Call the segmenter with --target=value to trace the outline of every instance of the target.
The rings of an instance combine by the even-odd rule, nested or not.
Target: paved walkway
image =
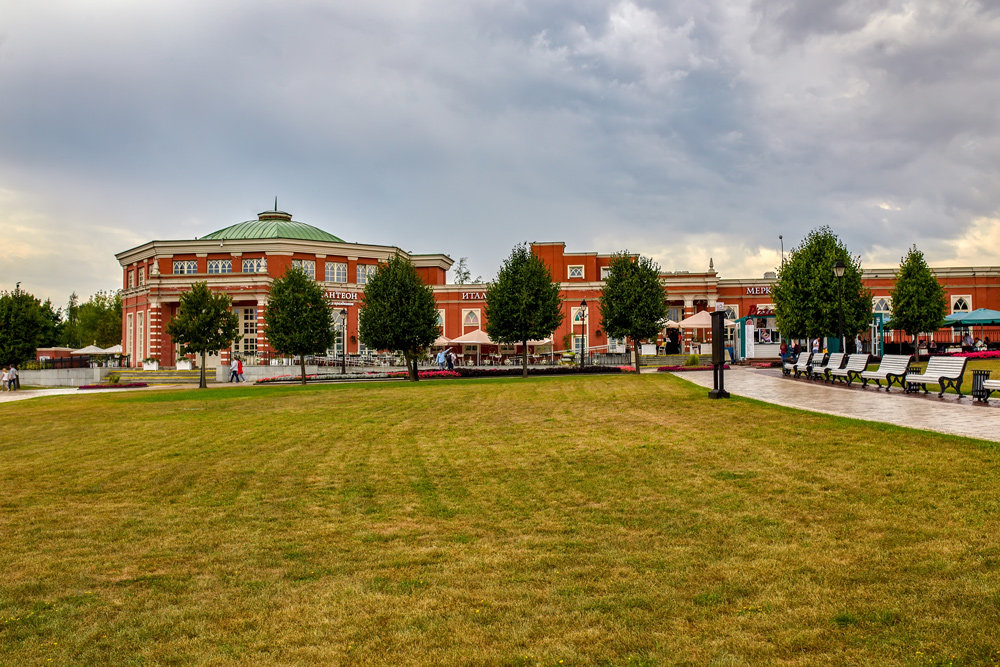
[[[47,396],[72,394],[76,395],[98,395],[110,392],[133,391],[144,391],[165,388],[175,388],[186,385],[151,385],[147,387],[139,388],[105,389],[95,390],[80,390],[74,387],[47,388],[35,389],[23,389],[11,392],[0,392],[0,403],[9,402]]]
[[[1000,397],[995,397],[987,406],[973,401],[967,394],[961,400],[951,393],[939,399],[935,393],[926,395],[904,394],[897,386],[889,393],[878,391],[870,384],[865,390],[856,382],[849,388],[840,383],[836,385],[783,376],[779,369],[759,369],[735,367],[725,372],[725,389],[732,394],[776,404],[818,412],[989,440],[1000,441]],[[678,377],[708,388],[713,386],[712,371],[675,372]]]

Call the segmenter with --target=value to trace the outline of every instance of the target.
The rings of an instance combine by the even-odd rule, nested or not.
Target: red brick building
[[[432,287],[438,304],[444,336],[450,340],[485,328],[485,284],[448,285],[445,278],[454,261],[445,254],[409,254],[396,247],[350,243],[317,228],[295,220],[286,212],[276,210],[259,213],[258,219],[239,223],[194,240],[152,241],[115,255],[123,268],[123,350],[137,366],[147,357],[156,357],[164,367],[176,364],[177,349],[164,329],[176,314],[180,296],[194,281],[206,281],[211,289],[229,293],[240,320],[243,337],[233,350],[223,351],[211,364],[228,364],[233,351],[251,363],[272,355],[264,330],[268,286],[291,266],[298,266],[322,283],[335,310],[347,312],[346,351],[349,356],[368,352],[357,338],[358,309],[366,282],[379,263],[398,252],[413,263],[424,282]],[[661,276],[670,319],[678,321],[703,310],[715,310],[719,302],[740,325],[740,334],[749,344],[743,353],[751,357],[776,357],[780,338],[775,328],[770,295],[773,273],[757,278],[720,279],[711,260],[705,272],[664,272]],[[622,351],[624,341],[609,340],[601,326],[598,302],[612,255],[589,252],[567,253],[563,242],[533,243],[530,249],[545,262],[561,289],[566,318],[547,343],[536,347],[536,352],[580,348],[586,338],[586,350]],[[986,307],[1000,310],[1000,266],[933,269],[946,290],[952,312]],[[873,311],[889,315],[894,268],[864,270],[865,281],[873,293]],[[694,349],[705,333],[687,332],[683,348]],[[947,328],[934,334],[939,342],[956,342],[958,334]],[[668,343],[678,335],[666,329],[656,343]],[[463,351],[474,354],[479,348],[471,345]],[[501,348],[497,353],[513,353],[515,348]]]

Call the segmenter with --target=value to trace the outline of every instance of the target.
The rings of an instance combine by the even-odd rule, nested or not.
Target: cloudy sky
[[[345,239],[468,258],[473,273],[489,278],[518,241],[566,241],[568,251],[633,251],[654,257],[666,270],[704,270],[711,256],[723,277],[753,277],[779,264],[779,233],[789,249],[812,228],[829,224],[868,267],[894,266],[914,242],[934,265],[1000,265],[1000,5],[990,0],[670,0],[389,0],[378,2],[323,0],[76,0],[0,1],[0,290],[21,287],[61,304],[73,289],[85,296],[121,283],[115,253],[153,239],[192,238],[255,216],[274,205]]]

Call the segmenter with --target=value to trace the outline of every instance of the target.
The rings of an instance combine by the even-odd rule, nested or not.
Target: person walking
[[[239,364],[238,359],[234,358],[231,364],[230,371],[231,369],[231,374],[229,379],[229,383],[235,382],[239,382]]]
[[[444,370],[446,366],[445,355],[447,350],[442,349],[436,356],[436,360],[440,370]]]
[[[19,378],[19,373],[15,365],[12,364],[9,373],[9,387],[11,391],[18,390],[20,389]]]
[[[9,371],[7,367],[4,367],[2,373],[0,376],[0,383],[2,383],[2,391],[9,391]]]
[[[455,353],[449,349],[446,354],[447,364],[447,370],[454,370],[454,363],[456,359]]]
[[[244,375],[243,366],[241,358],[237,357],[237,378],[238,382],[246,382]]]

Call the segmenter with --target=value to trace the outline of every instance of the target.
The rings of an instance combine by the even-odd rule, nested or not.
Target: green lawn
[[[1000,455],[990,443],[788,410],[744,400],[708,401],[706,391],[669,375],[583,377],[171,390],[36,399],[0,405],[0,664],[162,664],[382,663],[619,664],[990,664],[1000,659]]]

